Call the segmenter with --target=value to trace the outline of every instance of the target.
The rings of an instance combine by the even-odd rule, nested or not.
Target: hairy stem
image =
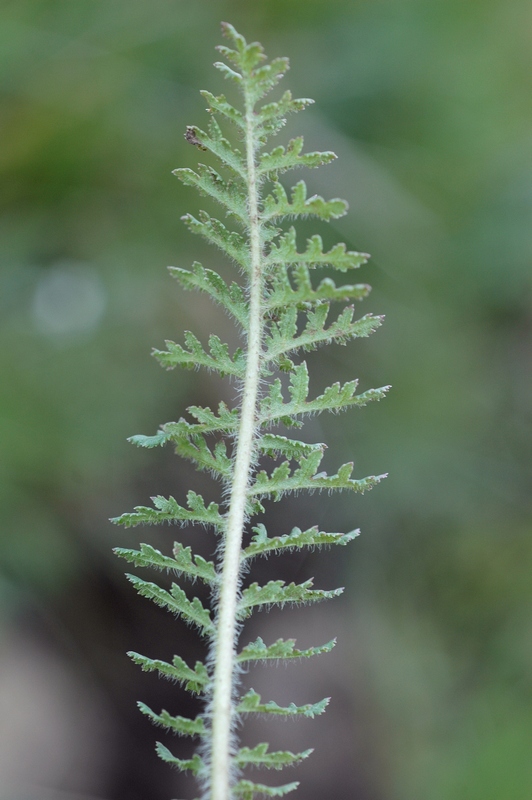
[[[246,93],[246,144],[250,254],[251,258],[251,271],[249,285],[249,321],[246,368],[233,476],[225,536],[215,643],[215,667],[213,685],[212,720],[212,747],[210,780],[211,800],[231,800],[231,743],[233,720],[233,694],[237,632],[236,614],[240,583],[240,556],[246,511],[247,490],[254,451],[255,423],[260,371],[260,362],[263,331],[260,226],[258,210],[258,190],[255,159],[254,113],[248,90]]]

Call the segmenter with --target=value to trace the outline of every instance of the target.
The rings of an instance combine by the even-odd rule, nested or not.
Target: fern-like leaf
[[[205,584],[210,592],[209,607],[174,583],[163,585],[131,575],[127,576],[139,593],[198,629],[209,645],[208,658],[192,667],[176,654],[170,662],[129,653],[138,666],[180,684],[203,698],[205,711],[194,719],[154,711],[142,702],[138,708],[154,724],[179,735],[200,737],[200,750],[190,758],[176,757],[163,743],[156,744],[160,759],[199,778],[203,800],[253,800],[257,797],[282,797],[298,788],[296,782],[273,787],[238,777],[239,771],[252,767],[280,769],[309,757],[311,749],[298,753],[271,749],[267,743],[238,748],[236,732],[237,721],[249,714],[313,717],[324,712],[329,700],[297,706],[266,702],[252,689],[237,700],[242,664],[298,659],[329,653],[337,641],[303,649],[296,648],[296,639],[279,639],[267,645],[260,636],[243,647],[238,640],[241,624],[256,610],[319,602],[337,597],[344,589],[314,590],[312,578],[298,583],[275,580],[243,586],[244,576],[253,559],[287,551],[349,544],[359,533],[322,532],[317,526],[272,536],[254,517],[265,512],[264,499],[278,500],[288,493],[347,490],[363,493],[385,476],[352,477],[353,463],[345,463],[332,476],[320,470],[326,444],[309,442],[274,428],[300,429],[305,417],[327,411],[337,412],[383,398],[389,386],[357,393],[358,380],[333,384],[311,399],[308,368],[300,353],[368,336],[380,326],[383,317],[367,314],[356,320],[351,304],[331,314],[331,303],[349,304],[366,298],[371,288],[365,283],[336,284],[328,275],[314,280],[312,269],[328,267],[344,273],[362,266],[369,257],[338,242],[327,251],[316,233],[299,250],[295,227],[283,228],[287,220],[312,217],[327,223],[343,216],[349,207],[343,199],[309,195],[302,179],[286,191],[279,177],[291,169],[325,166],[337,157],[331,152],[305,152],[303,136],[275,146],[268,143],[284,127],[287,115],[304,109],[313,102],[284,91],[277,99],[269,97],[290,67],[286,57],[268,61],[261,43],[249,42],[227,22],[221,26],[228,43],[217,48],[223,60],[214,65],[244,97],[240,104],[222,94],[201,91],[210,117],[206,130],[192,124],[186,127],[185,140],[215,162],[173,170],[181,183],[220,205],[225,222],[202,210],[181,217],[189,229],[223,252],[234,268],[234,281],[195,261],[190,268],[169,267],[170,275],[186,290],[197,290],[212,299],[237,325],[244,345],[234,351],[213,333],[205,345],[193,332],[185,331],[183,345],[170,341],[152,353],[164,368],[204,369],[234,380],[237,400],[232,408],[221,401],[216,409],[191,404],[181,418],[164,424],[152,435],[131,436],[132,444],[149,449],[171,444],[177,455],[221,482],[221,506],[189,490],[185,507],[173,497],[154,496],[152,507],[141,506],[112,520],[126,528],[167,522],[215,529],[212,562],[176,541],[169,556],[149,544],[114,551],[136,567],[161,571]],[[236,147],[227,139],[218,121],[232,125]],[[287,373],[285,390],[275,371]]]
[[[296,229],[292,226],[289,231],[280,238],[278,245],[273,245],[267,260],[267,264],[305,264],[309,267],[330,266],[342,272],[359,267],[367,261],[370,255],[353,251],[347,251],[345,244],[337,244],[329,252],[324,252],[322,239],[319,235],[315,235],[308,239],[306,250],[300,254],[297,249],[296,236]]]

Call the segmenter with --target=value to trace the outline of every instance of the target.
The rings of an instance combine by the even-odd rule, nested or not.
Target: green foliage
[[[176,453],[219,480],[225,496],[222,508],[190,490],[185,508],[172,497],[152,497],[153,508],[141,506],[113,521],[126,527],[163,522],[212,526],[223,542],[214,561],[208,561],[176,542],[171,557],[144,543],[139,550],[118,547],[114,552],[134,565],[200,580],[211,587],[212,609],[174,583],[167,587],[128,574],[137,592],[197,627],[211,645],[211,659],[191,669],[177,654],[170,663],[130,653],[140,667],[177,681],[206,700],[205,712],[194,720],[153,711],[142,703],[139,709],[156,724],[181,735],[201,737],[203,758],[179,759],[159,742],[156,751],[165,762],[198,776],[207,798],[281,797],[297,788],[297,782],[271,788],[240,777],[241,771],[253,767],[283,768],[307,758],[311,752],[270,751],[266,743],[233,751],[230,742],[237,716],[252,713],[313,717],[324,712],[328,699],[313,704],[280,706],[273,701],[264,702],[252,689],[239,697],[239,664],[311,657],[329,652],[337,640],[300,650],[292,639],[267,644],[260,638],[238,650],[238,624],[257,610],[289,604],[309,604],[337,597],[344,589],[314,589],[311,578],[299,584],[274,579],[262,586],[254,581],[244,587],[242,565],[256,557],[297,549],[348,544],[359,532],[327,533],[316,527],[270,536],[262,523],[250,528],[253,535],[246,546],[241,543],[244,530],[265,499],[279,500],[288,493],[347,490],[364,493],[385,476],[352,477],[353,463],[342,464],[332,476],[320,470],[326,444],[310,443],[269,430],[272,426],[301,427],[303,417],[329,410],[335,412],[383,398],[388,387],[356,393],[359,382],[335,383],[309,401],[309,373],[305,361],[292,361],[321,345],[367,337],[381,325],[382,317],[369,314],[355,320],[353,306],[347,306],[330,320],[330,303],[364,299],[371,289],[365,284],[336,285],[328,276],[314,286],[311,271],[327,266],[344,273],[365,263],[369,257],[338,244],[325,252],[320,235],[311,236],[302,252],[298,252],[295,228],[277,228],[285,219],[312,216],[327,222],[348,212],[345,200],[308,196],[304,181],[299,181],[287,192],[278,177],[293,168],[325,166],[336,157],[332,152],[304,153],[301,136],[261,154],[267,140],[284,126],[286,114],[302,110],[312,101],[284,93],[279,101],[255,107],[275,87],[288,68],[287,59],[275,59],[267,65],[261,44],[248,42],[225,22],[222,29],[234,48],[218,48],[231,65],[216,63],[223,75],[238,85],[244,96],[243,111],[229,103],[225,96],[203,91],[211,116],[207,132],[189,125],[185,133],[186,141],[220,161],[222,173],[208,165],[173,171],[184,184],[215,200],[242,229],[236,232],[204,211],[182,217],[188,228],[224,252],[243,278],[229,284],[215,271],[195,262],[190,269],[171,267],[169,272],[186,289],[205,293],[235,320],[246,343],[234,353],[213,334],[206,348],[192,332],[185,332],[184,345],[166,341],[166,350],[153,350],[162,367],[206,368],[237,380],[241,396],[254,398],[232,408],[221,402],[216,412],[196,406],[187,408],[189,418],[167,423],[153,436],[136,435],[129,441],[147,449],[171,443]],[[221,755],[216,731],[226,725],[217,711],[217,677],[225,671],[234,695],[223,697],[223,704],[234,703],[227,721],[227,756],[232,764],[221,779],[215,771]],[[233,653],[222,660],[220,640],[229,635],[221,622],[226,595],[231,594],[234,610],[228,624],[234,632]],[[235,148],[223,134],[215,115],[231,122],[241,146]],[[239,576],[232,589],[225,578],[227,564]],[[277,370],[288,373],[287,400]],[[261,462],[265,457],[281,461],[271,468]],[[233,563],[236,542],[238,557]]]

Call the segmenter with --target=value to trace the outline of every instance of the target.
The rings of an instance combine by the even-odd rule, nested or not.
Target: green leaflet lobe
[[[295,754],[289,751],[284,751],[268,752],[269,745],[266,743],[262,743],[252,748],[243,747],[239,750],[235,758],[237,765],[241,767],[254,766],[279,770],[286,766],[294,765],[307,758],[314,750],[309,749],[299,753]]]
[[[170,591],[164,590],[155,583],[145,581],[133,575],[126,574],[127,578],[141,595],[150,599],[160,606],[182,617],[186,622],[195,624],[203,635],[212,635],[214,628],[209,611],[203,606],[199,598],[195,597],[189,601],[184,591],[176,584],[172,584]]]
[[[238,662],[260,661],[284,659],[290,659],[305,658],[324,653],[330,652],[336,643],[336,638],[322,646],[309,648],[305,650],[298,650],[295,646],[295,639],[286,640],[278,639],[274,644],[267,646],[260,636],[256,641],[244,647],[237,657]]]
[[[160,714],[155,714],[145,703],[137,702],[139,710],[149,718],[154,724],[165,728],[175,733],[185,736],[196,736],[205,734],[205,725],[202,718],[190,719],[179,716],[173,716],[163,709]]]
[[[209,677],[207,669],[203,663],[198,661],[193,669],[189,667],[183,659],[176,655],[173,659],[172,664],[158,659],[151,659],[131,651],[127,654],[143,671],[152,672],[156,672],[161,676],[178,682],[184,685],[187,690],[195,694],[199,694],[204,691],[209,682]]]
[[[237,707],[239,713],[261,713],[271,714],[279,716],[296,716],[300,715],[312,718],[323,713],[328,705],[330,698],[325,698],[317,703],[298,706],[292,703],[283,708],[273,701],[263,703],[260,695],[251,689],[240,700]]]
[[[151,498],[155,508],[140,506],[135,507],[134,512],[124,514],[110,521],[128,528],[141,524],[160,524],[164,522],[191,522],[206,525],[212,525],[217,528],[224,528],[224,519],[220,514],[218,504],[210,503],[207,507],[202,497],[194,492],[189,491],[187,495],[188,510],[180,506],[173,497],[166,498],[159,496]]]

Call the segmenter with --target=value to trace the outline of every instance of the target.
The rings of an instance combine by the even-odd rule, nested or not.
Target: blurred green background
[[[358,475],[390,471],[389,479],[366,497],[316,497],[269,508],[272,527],[318,523],[326,530],[363,529],[350,549],[260,566],[258,573],[316,579],[319,586],[347,585],[342,601],[323,608],[257,617],[257,634],[298,636],[301,645],[319,644],[337,633],[341,641],[334,654],[307,665],[252,677],[273,699],[307,702],[332,694],[329,713],[311,724],[284,724],[275,744],[317,745],[317,752],[299,771],[305,800],[334,796],[340,800],[528,800],[532,795],[532,627],[531,448],[532,442],[531,49],[532,17],[528,0],[219,0],[4,0],[0,14],[1,166],[0,489],[2,528],[0,539],[0,800],[153,800],[192,796],[193,789],[154,757],[156,733],[134,707],[137,699],[186,714],[186,694],[132,666],[124,652],[132,648],[153,657],[196,656],[195,635],[133,595],[110,548],[146,540],[168,547],[172,531],[118,531],[106,521],[159,493],[182,495],[189,487],[211,489],[168,451],[137,451],[125,442],[127,435],[155,432],[158,424],[179,417],[187,404],[232,400],[233,387],[198,373],[164,373],[148,354],[187,327],[204,337],[211,329],[234,342],[229,322],[203,299],[184,294],[166,275],[168,263],[188,267],[195,257],[216,269],[220,258],[187,232],[179,217],[202,206],[199,198],[170,175],[172,167],[195,165],[198,153],[183,140],[184,126],[207,121],[200,90],[229,91],[213,64],[221,19],[231,21],[249,39],[261,39],[269,56],[289,55],[293,66],[286,82],[296,96],[311,96],[317,105],[291,121],[286,135],[304,132],[308,149],[334,149],[339,161],[304,176],[312,192],[347,198],[351,213],[323,235],[374,255],[358,275],[375,287],[363,310],[387,314],[386,324],[374,337],[310,356],[314,392],[330,381],[359,377],[363,388],[392,383],[389,399],[363,410],[313,421],[306,435],[329,444],[328,468],[354,458]]]

